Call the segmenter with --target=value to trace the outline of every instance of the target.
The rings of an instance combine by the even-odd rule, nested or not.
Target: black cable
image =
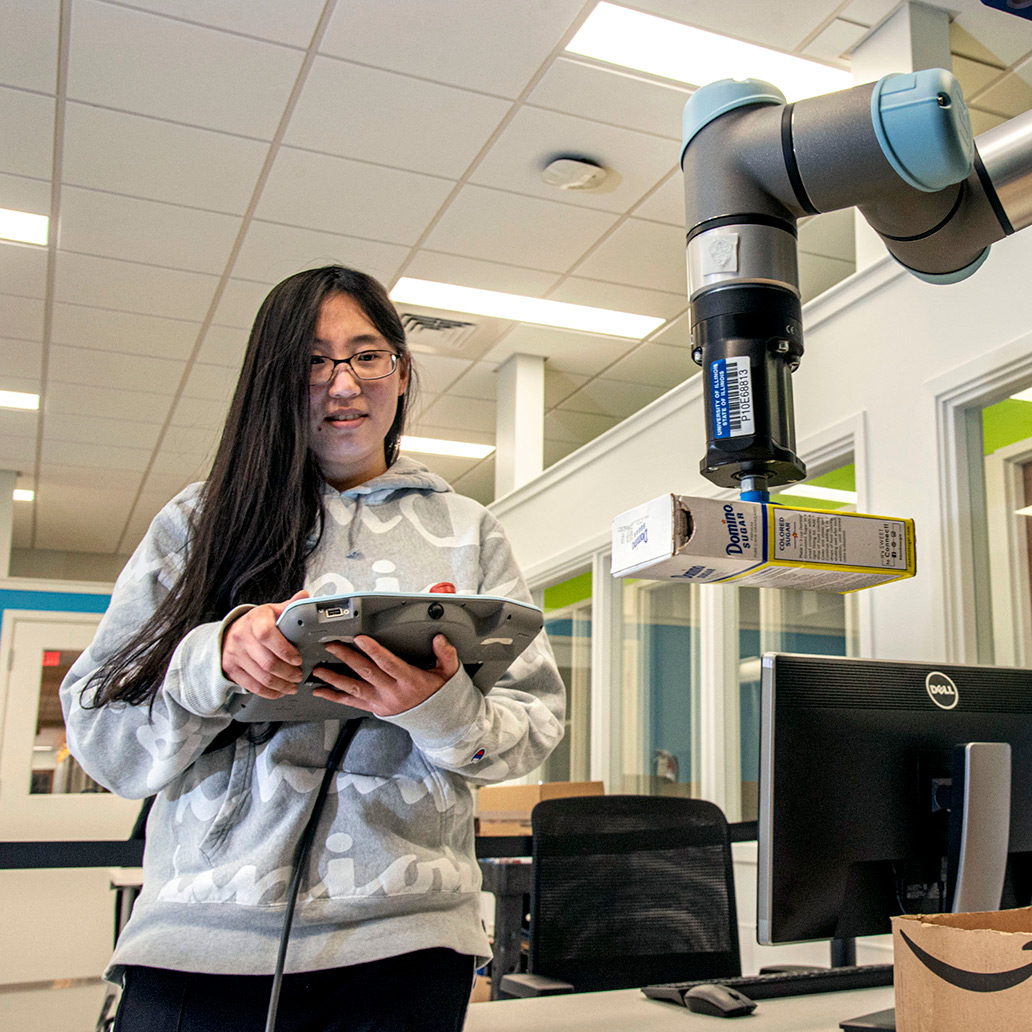
[[[306,862],[314,837],[317,825],[323,809],[333,775],[342,762],[363,718],[356,718],[345,722],[330,753],[312,812],[298,842],[288,892],[288,900],[270,996],[265,1032],[274,1032],[290,933],[297,897]]]

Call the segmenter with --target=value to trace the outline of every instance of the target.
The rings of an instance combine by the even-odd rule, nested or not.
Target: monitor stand
[[[951,913],[998,910],[1002,897],[1009,843],[1011,755],[1010,746],[1004,743],[980,743],[959,745],[954,747],[949,822],[949,845],[947,861],[947,888]],[[844,1032],[896,1032],[894,1008],[841,1022],[839,1027]]]

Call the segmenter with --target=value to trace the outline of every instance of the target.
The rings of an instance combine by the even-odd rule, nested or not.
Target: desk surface
[[[742,1023],[696,1014],[676,1005],[646,998],[637,989],[471,1004],[463,1032],[640,1032],[680,1032],[746,1029],[750,1032],[838,1032],[839,1021],[893,1007],[894,989],[886,987],[760,1001],[755,1012]]]

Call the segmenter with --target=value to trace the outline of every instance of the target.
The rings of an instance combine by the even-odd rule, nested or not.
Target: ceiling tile
[[[73,102],[67,103],[62,168],[63,181],[69,184],[209,210],[242,215],[249,205],[268,147],[262,142]]]
[[[161,391],[174,389],[182,376],[185,366],[185,362],[151,356],[104,351],[54,344],[49,348],[48,371],[48,387],[57,383],[82,386],[113,387],[123,390]]]
[[[571,55],[558,58],[542,78],[528,99],[528,104],[562,112],[680,141],[682,110],[692,91],[689,87],[655,81],[618,67],[602,68]]]
[[[684,179],[679,169],[675,169],[672,175],[644,201],[632,210],[634,217],[671,224],[683,230],[686,222],[685,207],[685,192]]]
[[[13,436],[3,435],[0,439],[0,468],[16,470],[20,476],[32,476],[35,466],[36,442],[35,436]]]
[[[444,456],[404,450],[403,453],[426,466],[430,471],[442,477],[451,484],[465,473],[471,470],[479,460],[452,456]]]
[[[207,399],[187,397],[179,397],[172,414],[171,425],[210,430],[221,430],[225,423],[228,410],[227,404]]]
[[[48,253],[45,247],[2,241],[0,245],[0,283],[5,293],[25,297],[44,299],[46,295],[46,274]]]
[[[950,48],[954,57],[959,56],[983,63],[1003,68],[1005,64],[981,43],[955,21],[951,19],[949,32]]]
[[[799,274],[801,297],[803,305],[855,272],[855,263],[828,257],[811,255],[801,251],[799,255]]]
[[[616,425],[620,420],[614,417],[587,413],[573,412],[554,409],[545,418],[545,436],[550,440],[573,442],[580,444],[586,443]]]
[[[137,449],[152,449],[157,442],[161,428],[158,424],[133,421],[117,418],[105,418],[76,415],[62,411],[47,411],[44,430],[46,443],[66,442],[117,447],[124,447],[128,441]]]
[[[480,0],[450,0],[446,3],[413,3],[409,0],[350,0],[337,6],[320,49],[325,53],[437,81],[515,98],[546,59],[583,6],[583,0],[556,0],[534,4],[532,18],[524,5]]]
[[[550,299],[618,311],[646,315],[668,319],[680,314],[687,306],[686,294],[673,294],[570,276],[547,295]]]
[[[254,220],[249,224],[243,244],[232,271],[235,276],[273,285],[297,271],[333,264],[340,264],[361,270],[386,283],[390,281],[409,252],[408,247]]]
[[[544,442],[544,465],[546,469],[578,449],[583,442],[573,440],[569,441],[565,440],[559,441],[546,438]]]
[[[798,226],[798,249],[813,254],[835,258],[855,264],[855,209],[851,207],[840,211],[824,213],[813,217]]]
[[[808,0],[804,2],[771,4],[768,0],[736,0],[732,3],[722,0],[694,0],[688,5],[682,0],[636,0],[635,7],[657,15],[748,41],[792,51],[823,22],[841,7],[841,0]]]
[[[5,385],[10,378],[29,379],[38,379],[41,374],[43,346],[41,342],[0,338],[0,384]]]
[[[557,406],[574,392],[590,378],[585,375],[575,374],[552,368],[546,365],[544,399],[546,411]]]
[[[28,377],[24,378],[4,373],[2,377],[4,389],[29,393],[38,393],[42,390],[39,377]]]
[[[552,328],[519,324],[484,357],[493,362],[502,362],[512,354],[520,352],[545,356],[548,360],[547,368],[587,376],[596,375],[636,345],[634,341]]]
[[[52,176],[55,99],[51,97],[28,93],[20,90],[1,88],[0,93],[0,137],[4,142],[0,152],[0,171],[20,176],[48,179]]]
[[[220,402],[228,401],[234,392],[238,375],[237,370],[223,366],[194,363],[191,368],[182,392],[186,396]]]
[[[463,174],[509,110],[508,101],[436,83],[320,56],[312,66],[283,142],[299,147],[454,179]]]
[[[389,242],[411,244],[415,242],[454,186],[450,181],[365,163],[284,147],[279,150],[255,213],[256,217],[270,221]]]
[[[687,348],[647,342],[641,345],[606,371],[607,378],[639,384],[646,384],[665,389],[669,389],[698,373],[698,367],[692,362]]]
[[[279,0],[221,0],[214,4],[207,0],[133,0],[133,6],[213,27],[302,48],[309,45],[326,0],[291,0],[290,4]]]
[[[64,250],[196,272],[222,273],[242,223],[239,217],[214,213],[67,186],[62,192],[59,245]]]
[[[34,341],[42,341],[44,316],[44,302],[38,299],[19,297],[8,295],[0,295],[0,323],[7,338]]]
[[[870,27],[879,22],[899,5],[898,0],[853,0],[838,12],[844,19],[861,23]]]
[[[135,491],[138,481],[136,477],[127,477],[121,470],[84,469],[74,462],[53,461],[47,464],[46,473],[50,484],[59,491],[67,490],[97,488],[106,491]],[[49,501],[59,501],[59,494],[55,494]]]
[[[463,188],[425,241],[428,248],[489,260],[502,257],[515,264],[559,272],[565,271],[615,222],[614,215],[567,204],[562,204],[470,185]]]
[[[453,485],[458,493],[474,499],[487,506],[495,497],[494,487],[495,467],[495,461],[493,455],[477,462],[461,475],[454,478]]]
[[[43,402],[46,413],[59,412],[106,418],[114,411],[122,418],[134,421],[162,424],[167,416],[172,402],[171,393],[162,394],[155,391],[129,390],[114,387],[95,387],[84,388],[81,384],[58,382],[49,383]]]
[[[619,283],[678,293],[686,289],[686,265],[684,247],[684,232],[682,228],[629,218],[623,223],[575,269],[577,275]]]
[[[450,393],[435,402],[425,414],[425,422],[450,429],[461,431],[468,430],[479,431],[485,434],[494,434],[496,430],[496,406],[493,400],[476,399],[465,397],[453,397]]]
[[[161,358],[186,360],[192,351],[200,329],[200,323],[57,302],[53,307],[51,337],[53,343],[72,345],[76,347],[153,356]]]
[[[45,432],[42,450],[42,460],[44,467],[51,462],[71,465],[86,470],[122,471],[141,472],[146,469],[151,457],[151,449],[134,448],[104,445],[83,441],[51,440]]]
[[[1018,17],[1007,17],[1001,12],[989,12],[982,6],[972,3],[968,7],[955,15],[954,23],[969,34],[1003,65],[1012,65],[1032,51],[1032,22]]]
[[[957,78],[963,92],[965,99],[969,101],[993,82],[1002,76],[1003,72],[1000,68],[980,62],[971,60],[957,55],[952,55],[952,71]]]
[[[186,487],[188,482],[177,475],[163,474],[151,470],[147,475],[140,492],[140,500],[137,506],[138,511],[144,506],[145,502],[153,506],[150,519],[170,500]]]
[[[68,77],[68,98],[194,125],[266,139],[272,139],[301,66],[303,53],[289,48],[92,0],[77,0],[72,9],[72,40]]]
[[[406,276],[434,281],[536,297],[543,297],[557,281],[557,273],[503,264],[499,262],[478,260],[420,248],[404,271]]]
[[[419,394],[440,394],[471,367],[470,361],[456,357],[420,354],[414,357]]]
[[[60,0],[23,0],[14,3],[9,1],[0,6],[0,77],[5,84],[51,94],[56,94],[60,7]]]
[[[497,373],[497,363],[477,362],[456,381],[451,384],[448,392],[452,397],[486,399],[494,401],[497,395],[498,378]]]
[[[652,342],[687,348],[689,344],[690,338],[689,312],[661,328],[648,339]]]
[[[968,110],[973,133],[976,137],[1003,123],[1008,120],[1006,117],[983,111],[974,107],[969,107]]]
[[[34,442],[38,427],[39,415],[37,411],[0,408],[0,439],[23,438]]]
[[[206,478],[210,465],[205,459],[194,454],[181,453],[162,448],[155,454],[152,469],[158,473],[174,475],[183,479],[185,483],[192,483]]]
[[[673,168],[677,166],[679,144],[673,141],[538,108],[522,107],[479,164],[471,177],[473,183],[604,211],[625,212]],[[552,159],[564,154],[585,157],[611,170],[610,177],[597,189],[586,191],[563,191],[542,182],[541,172]]]
[[[805,56],[819,60],[837,63],[844,66],[846,62],[841,59],[867,34],[869,26],[846,20],[836,18],[819,33],[802,51]]]
[[[179,271],[92,256],[59,252],[57,258],[55,299],[70,303],[117,309],[199,322],[205,318],[218,281],[214,276],[184,271]]]
[[[256,315],[269,290],[269,285],[230,278],[226,282],[212,321],[216,324],[243,329],[250,331]]]
[[[248,332],[241,329],[223,326],[211,325],[207,329],[202,343],[197,355],[198,362],[229,367],[239,372],[248,341]]]
[[[640,410],[664,393],[663,387],[624,382],[608,378],[594,378],[564,401],[558,408],[563,411],[590,413],[623,419]]]
[[[212,455],[221,435],[217,430],[194,427],[172,425],[168,428],[162,441],[162,447],[165,451],[195,455],[199,460]]]
[[[6,174],[0,174],[0,196],[3,200],[2,206],[11,209],[43,215],[49,215],[51,210],[51,182]]]

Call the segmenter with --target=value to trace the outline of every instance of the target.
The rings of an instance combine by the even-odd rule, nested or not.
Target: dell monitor
[[[759,835],[758,938],[763,945],[890,933],[893,915],[1007,908],[1029,904],[1032,881],[1032,671],[998,667],[946,665],[771,653],[763,656]]]

